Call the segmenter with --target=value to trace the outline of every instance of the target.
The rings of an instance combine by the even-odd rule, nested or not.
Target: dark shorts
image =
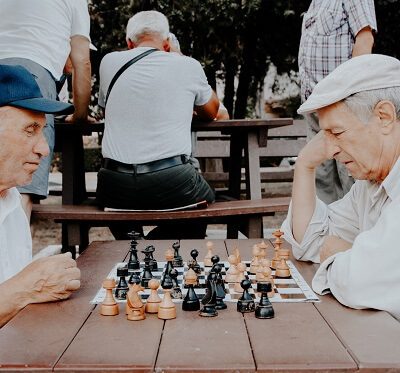
[[[102,168],[98,174],[97,192],[96,194],[99,205],[103,207],[134,209],[164,209],[182,206],[205,200],[211,203],[215,201],[215,194],[213,190],[199,173],[195,169],[190,163],[186,163],[155,172],[136,175],[117,172]]]

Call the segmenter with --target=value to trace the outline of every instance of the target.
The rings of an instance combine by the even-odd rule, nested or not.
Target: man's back
[[[115,84],[108,99],[105,118],[106,122],[103,143],[103,157],[114,159],[125,163],[144,163],[181,154],[191,155],[191,148],[190,127],[194,105],[200,106],[206,104],[211,96],[211,89],[208,84],[203,70],[198,62],[191,58],[161,51],[156,51],[130,66],[120,77]],[[136,56],[149,49],[148,47],[140,47],[131,50],[111,53],[103,59],[100,69],[100,87],[99,104],[103,106],[109,83],[120,67]]]

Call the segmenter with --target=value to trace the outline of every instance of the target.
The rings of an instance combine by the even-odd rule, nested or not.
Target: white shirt
[[[0,283],[12,277],[32,261],[32,245],[31,234],[28,220],[21,204],[21,197],[16,188],[9,189],[4,197],[0,197]]]
[[[86,0],[0,0],[0,14],[2,15],[0,25],[0,58],[7,58],[16,57],[30,59],[45,68],[58,80],[63,73],[63,69],[70,52],[70,37],[80,35],[89,39],[90,25],[90,19]]]
[[[191,124],[194,105],[201,106],[205,104],[210,100],[212,92],[200,63],[192,58],[162,51],[156,51],[140,60],[125,70],[116,82],[108,99],[105,115],[105,130],[102,145],[102,152],[104,157],[131,164],[140,164],[183,154],[191,155]],[[99,105],[104,107],[106,94],[111,80],[122,65],[150,48],[146,47],[139,47],[131,50],[110,53],[103,58],[100,68],[100,82]]]
[[[318,199],[314,213],[301,243],[296,242],[292,233],[292,215],[290,206],[288,216],[284,222],[282,228],[285,234],[285,238],[292,246],[294,255],[298,260],[320,261],[319,252],[321,246],[326,235],[335,235],[353,244],[350,250],[338,253],[325,260],[320,266],[313,279],[312,286],[317,293],[324,294],[330,291],[341,303],[350,307],[359,309],[366,308],[373,308],[387,311],[399,319],[400,317],[400,168],[400,158],[382,184],[378,184],[367,181],[356,181],[349,192],[344,198],[327,206]]]

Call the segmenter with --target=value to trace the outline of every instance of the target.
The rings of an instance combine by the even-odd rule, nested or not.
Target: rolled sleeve
[[[78,35],[86,37],[90,42],[90,19],[87,2],[84,0],[75,1],[76,5],[73,10],[72,18],[71,33],[71,37]]]
[[[298,243],[293,236],[292,215],[292,201],[290,204],[288,214],[286,219],[282,225],[282,230],[284,233],[285,240],[292,245],[293,254],[296,259],[304,261],[311,261],[315,263],[320,263],[320,258],[319,251],[329,227],[328,206],[317,198],[316,201],[316,206],[312,217],[303,238],[302,242]]]
[[[348,15],[348,23],[353,37],[356,37],[359,31],[368,26],[370,26],[372,30],[377,31],[377,25],[375,11],[374,0],[366,0],[362,1],[356,0],[349,0],[343,2],[346,11]]]

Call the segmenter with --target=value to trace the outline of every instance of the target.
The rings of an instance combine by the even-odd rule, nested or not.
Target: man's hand
[[[312,138],[300,152],[298,157],[296,161],[296,166],[300,165],[309,169],[313,169],[317,168],[320,164],[329,159],[333,158],[334,154],[331,146],[328,146],[328,137],[333,135],[324,132],[326,131],[321,130]]]
[[[351,243],[340,238],[336,236],[328,235],[325,239],[323,244],[320,250],[320,261],[321,263],[331,256],[339,252],[341,252],[346,251],[352,247],[352,243]]]
[[[80,289],[80,270],[77,268],[75,260],[72,259],[70,253],[66,253],[49,257],[41,258],[32,262],[19,273],[15,276],[18,284],[22,286],[21,290],[25,299],[25,304],[47,302],[59,300],[68,298],[74,290]]]

